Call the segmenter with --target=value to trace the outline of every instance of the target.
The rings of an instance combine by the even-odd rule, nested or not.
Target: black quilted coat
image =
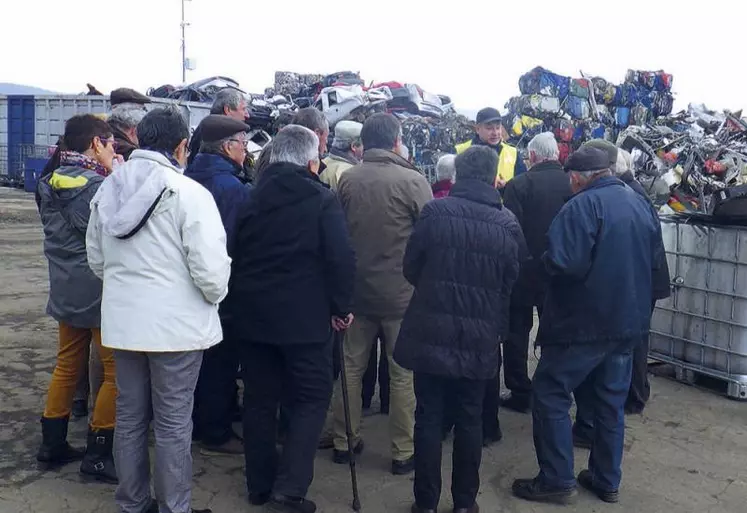
[[[523,234],[514,214],[502,207],[499,193],[490,185],[474,180],[458,180],[446,198],[434,200],[425,206],[410,238],[404,259],[404,276],[416,288],[402,324],[394,355],[395,360],[402,366],[413,371],[455,378],[485,380],[495,377],[500,360],[499,342],[507,337],[509,325],[508,314],[512,288],[518,277],[520,261],[526,251]]]

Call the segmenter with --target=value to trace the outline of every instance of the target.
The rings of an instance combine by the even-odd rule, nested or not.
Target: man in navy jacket
[[[589,468],[579,474],[577,482],[606,502],[617,502],[620,483],[624,436],[624,406],[631,378],[633,349],[649,329],[653,276],[663,251],[656,216],[645,200],[611,174],[607,153],[595,148],[583,147],[570,157],[566,165],[575,195],[559,212],[548,231],[548,248],[543,258],[551,279],[537,338],[542,354],[533,381],[533,421],[535,446],[540,472],[536,478],[514,481],[513,494],[527,500],[567,504],[575,497],[577,481],[573,472],[573,449],[570,411],[572,391],[588,378],[593,385],[594,419],[595,430]]]
[[[233,256],[236,233],[236,217],[249,194],[249,186],[242,183],[236,176],[241,170],[246,156],[246,132],[251,128],[242,122],[223,115],[209,115],[199,125],[202,138],[199,151],[184,174],[200,183],[211,192],[217,205],[227,236],[227,247],[229,256]],[[201,439],[203,452],[207,454],[244,454],[243,446],[232,430],[231,424],[238,404],[236,378],[238,370],[238,353],[234,340],[226,336],[222,342],[205,352],[198,382],[194,411],[195,437]],[[227,323],[225,308],[220,309],[223,327]]]

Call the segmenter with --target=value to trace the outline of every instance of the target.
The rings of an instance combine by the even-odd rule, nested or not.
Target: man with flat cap
[[[209,114],[214,115],[220,115],[228,117],[238,121],[246,121],[248,115],[247,111],[248,107],[247,101],[244,93],[237,89],[227,87],[217,92]],[[190,166],[199,153],[202,140],[202,132],[199,125],[192,135],[189,146],[190,156],[188,162]]]
[[[513,485],[513,495],[531,501],[567,504],[575,498],[577,482],[606,502],[618,502],[624,437],[624,406],[631,378],[633,349],[648,331],[652,296],[652,277],[663,251],[656,216],[647,201],[612,175],[606,151],[586,146],[571,155],[565,166],[574,195],[557,214],[548,231],[548,247],[543,259],[550,281],[537,337],[542,353],[533,380],[533,418],[534,440],[540,471],[536,478],[516,480]],[[575,477],[571,421],[569,415],[572,394],[586,379],[591,385],[595,428],[588,468]]]
[[[461,154],[473,145],[488,146],[498,153],[499,159],[496,181],[496,187],[502,189],[509,180],[518,175],[527,171],[526,165],[519,156],[517,149],[503,142],[504,130],[502,126],[502,119],[499,111],[491,106],[479,111],[476,116],[475,135],[472,140],[456,145],[456,153]]]
[[[126,88],[119,88],[110,93],[111,113],[108,122],[112,129],[117,153],[123,156],[124,160],[129,160],[131,153],[138,148],[137,127],[147,112],[145,105],[151,103],[150,98],[132,89]]]
[[[641,414],[650,395],[650,386],[647,373],[648,369],[649,337],[647,333],[635,348],[633,354],[633,368],[631,384],[625,406],[625,414]],[[590,449],[593,442],[594,425],[593,420],[593,403],[588,397],[593,387],[586,382],[575,390],[576,414],[573,430],[574,446],[585,449]],[[613,167],[615,175],[635,192],[650,203],[649,195],[636,179],[631,169],[630,154],[605,140],[597,139],[583,144],[607,151],[610,161],[615,155],[616,161]],[[652,315],[657,300],[668,298],[671,292],[670,275],[665,253],[660,254],[661,261],[657,271],[653,277],[653,297],[651,308]]]
[[[608,157],[608,166],[614,176],[617,162],[618,152],[617,146],[611,142],[603,139],[593,139],[584,143],[583,146],[595,148],[604,151]]]
[[[208,115],[199,125],[202,137],[198,153],[184,174],[200,183],[211,192],[218,207],[227,236],[227,247],[229,256],[233,256],[234,243],[236,235],[237,215],[249,194],[249,186],[242,183],[236,176],[241,170],[246,157],[246,133],[251,128],[241,121],[222,115]],[[220,343],[205,352],[195,397],[195,407],[194,411],[195,429],[202,444],[202,452],[208,454],[243,454],[243,446],[233,431],[231,426],[237,402],[237,392],[235,379],[238,369],[238,355],[236,346],[229,336]],[[225,325],[228,321],[225,310],[220,309],[221,321],[224,325],[224,335],[228,333]]]

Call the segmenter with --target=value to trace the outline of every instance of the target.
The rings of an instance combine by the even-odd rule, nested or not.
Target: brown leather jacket
[[[410,235],[424,205],[433,198],[430,185],[425,177],[400,156],[387,150],[374,149],[366,151],[362,164],[353,167],[342,174],[338,187],[338,194],[346,216],[350,234],[356,254],[357,265],[354,302],[354,313],[361,316],[386,318],[402,318],[411,298],[413,289],[403,276],[403,258]]]

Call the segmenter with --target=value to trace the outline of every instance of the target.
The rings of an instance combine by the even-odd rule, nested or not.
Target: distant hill
[[[4,83],[0,82],[0,95],[46,95],[61,94],[61,93],[43,89],[35,87],[22,85],[20,84]]]

